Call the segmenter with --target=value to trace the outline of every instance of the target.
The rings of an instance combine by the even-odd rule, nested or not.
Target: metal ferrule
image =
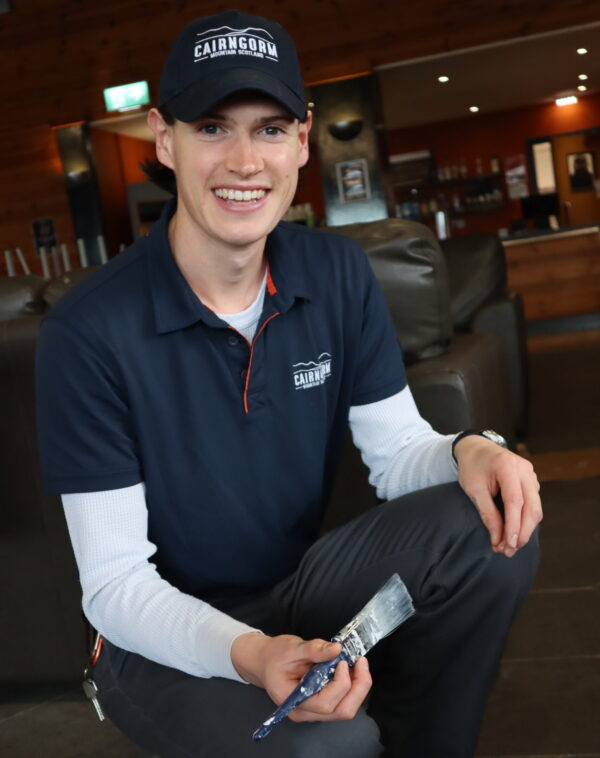
[[[369,648],[364,643],[358,632],[354,629],[352,629],[343,637],[337,635],[332,639],[341,643],[343,648],[354,664],[359,656],[364,656]]]

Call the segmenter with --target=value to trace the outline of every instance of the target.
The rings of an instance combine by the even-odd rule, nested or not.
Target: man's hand
[[[531,463],[527,460],[478,435],[470,435],[460,440],[455,446],[454,453],[458,463],[460,484],[478,510],[483,522],[489,531],[493,550],[511,558],[516,551],[527,543],[536,527],[542,519],[542,508],[539,493],[539,484]],[[504,521],[492,500],[500,491],[504,505]]]
[[[342,645],[318,639],[307,641],[293,635],[270,637],[250,632],[235,639],[231,651],[232,662],[240,675],[250,683],[264,688],[276,705],[280,704],[292,691],[306,672],[316,663],[330,660],[340,653]],[[359,658],[352,669],[343,661],[338,664],[333,679],[318,693],[302,703],[289,717],[293,722],[347,720],[354,717],[370,689],[372,682],[366,658]]]

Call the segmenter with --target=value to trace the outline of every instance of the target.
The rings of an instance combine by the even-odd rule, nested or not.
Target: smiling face
[[[234,96],[217,104],[211,113],[192,123],[176,121],[172,126],[167,125],[156,110],[151,110],[148,121],[156,137],[157,158],[165,165],[173,169],[177,178],[178,204],[174,219],[178,234],[202,243],[241,247],[264,244],[265,238],[285,214],[295,194],[299,169],[308,160],[308,135],[311,120],[301,124],[273,100],[246,94]]]

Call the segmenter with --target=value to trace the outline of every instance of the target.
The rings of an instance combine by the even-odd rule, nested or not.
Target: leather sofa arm
[[[519,436],[525,435],[528,427],[530,398],[529,375],[525,322],[522,298],[518,293],[511,292],[505,297],[497,299],[483,306],[473,319],[471,326],[472,333],[492,333],[498,337],[505,355],[514,416],[513,424]]]
[[[513,450],[516,443],[512,420],[513,414],[504,355],[498,338],[491,334],[456,335],[444,356],[423,361],[408,368],[407,374],[410,387],[421,415],[439,432],[445,434],[457,433],[466,428],[493,428],[504,436]]]

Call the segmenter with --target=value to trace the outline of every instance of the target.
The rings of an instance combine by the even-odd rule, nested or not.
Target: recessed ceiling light
[[[470,112],[471,112],[475,113],[479,111],[479,107],[477,106],[470,106],[469,108]]]
[[[445,83],[449,81],[449,77],[445,75],[443,75],[438,77],[438,81],[442,83]]]
[[[585,85],[578,85],[577,89],[579,90],[577,91],[587,91],[587,86]]]
[[[579,74],[578,77],[578,79],[584,81],[588,79],[588,75],[586,74]]]
[[[587,54],[588,50],[586,48],[582,47],[577,49],[577,53],[580,55],[584,55]]]
[[[578,103],[578,98],[575,96],[565,96],[567,97],[556,98],[555,102],[557,106],[565,106]]]

